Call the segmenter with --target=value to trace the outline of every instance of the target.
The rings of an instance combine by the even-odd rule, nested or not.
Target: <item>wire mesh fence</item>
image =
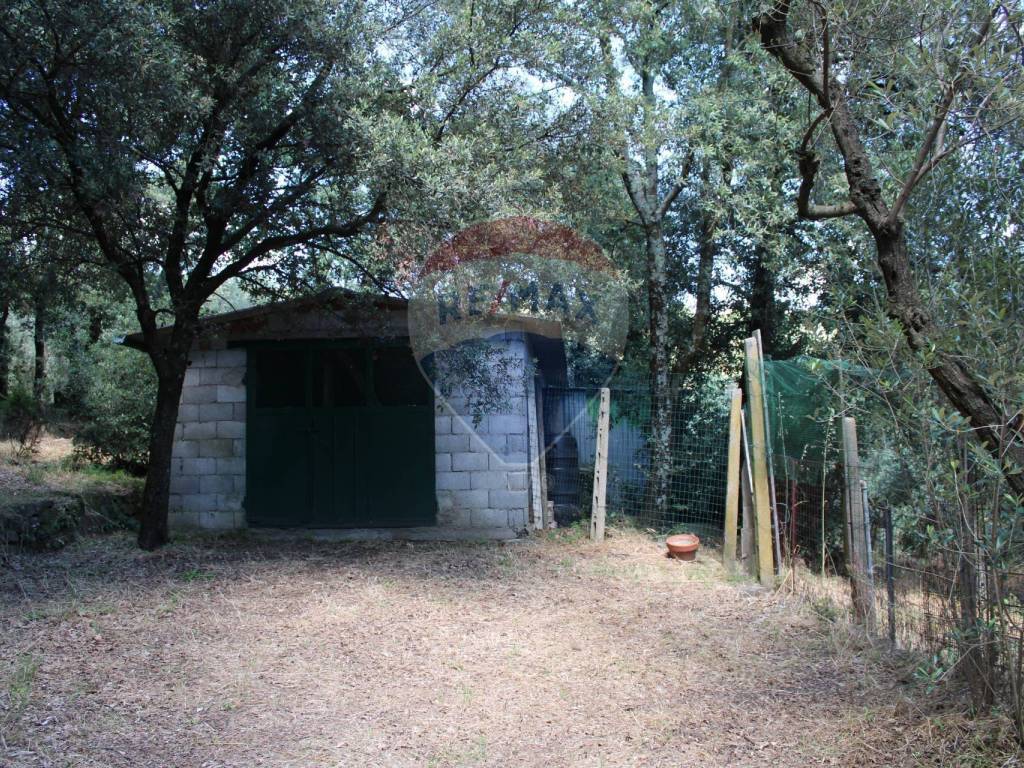
[[[918,655],[917,673],[933,682],[957,679],[965,684],[980,711],[1000,701],[1024,725],[1024,578],[1020,576],[1024,539],[1018,532],[1021,503],[1001,490],[1000,474],[987,464],[987,455],[965,434],[938,433],[928,445],[901,450],[883,422],[869,422],[861,435],[861,451],[853,471],[837,436],[840,420],[834,407],[827,407],[827,386],[818,378],[815,408],[809,408],[805,388],[796,385],[793,370],[784,371],[789,379],[772,387],[772,365],[767,366],[769,401],[776,527],[782,558],[780,574],[824,614],[844,614],[893,648]],[[865,537],[867,554],[862,576],[850,544],[854,533]],[[857,590],[867,590],[867,610],[859,600]]]
[[[825,614],[845,614],[892,647],[921,655],[920,674],[937,679],[965,675],[990,700],[998,699],[1012,682],[1024,683],[1024,577],[981,540],[999,536],[990,523],[994,513],[968,509],[963,500],[983,498],[992,491],[979,477],[972,480],[969,494],[923,493],[923,486],[933,481],[894,463],[891,456],[864,451],[855,476],[850,476],[839,434],[841,420],[818,390],[811,409],[800,388],[808,384],[788,368],[783,387],[768,368],[766,403],[772,484],[772,544],[777,553],[778,577]],[[610,388],[606,509],[608,517],[663,533],[689,530],[712,545],[722,542],[725,513],[729,439],[728,394],[677,388],[672,393],[669,452],[658,452],[652,425],[649,387],[614,382]],[[589,516],[592,502],[599,387],[547,387],[543,393],[548,491],[560,526]],[[866,561],[858,574],[851,559],[851,540],[858,531],[866,545]],[[652,492],[652,478],[659,468],[667,469],[669,494],[659,501]],[[861,520],[849,512],[855,494]],[[740,508],[740,528],[744,523],[751,510]],[[667,466],[659,467],[654,456],[667,456]],[[742,434],[750,453],[751,433]],[[879,442],[864,438],[864,446]]]
[[[671,401],[668,451],[658,450],[652,428],[650,389],[638,386],[619,385],[610,387],[607,504],[608,520],[620,520],[659,532],[691,531],[705,540],[721,541],[724,518],[728,440],[728,405],[724,393],[719,397],[699,397],[690,390],[674,388]],[[589,514],[592,497],[597,430],[597,387],[545,387],[543,399],[548,497],[554,504],[556,521],[562,526]],[[668,476],[667,495],[660,497],[654,492],[652,460],[667,456],[668,465],[660,469]]]

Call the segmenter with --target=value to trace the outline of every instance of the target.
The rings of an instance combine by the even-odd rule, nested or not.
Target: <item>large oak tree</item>
[[[525,4],[509,3],[486,27],[476,22],[482,39],[474,49],[462,32],[462,5],[413,8],[320,0],[217,0],[207,3],[113,0],[18,0],[0,11],[0,161],[4,178],[19,180],[18,188],[59,200],[44,225],[88,238],[131,291],[146,350],[159,377],[139,544],[151,549],[166,542],[172,439],[190,349],[197,336],[201,308],[211,295],[232,278],[252,279],[279,269],[282,260],[306,261],[318,252],[351,259],[351,242],[385,217],[389,181],[387,160],[371,156],[376,125],[403,120],[426,132],[435,146],[473,91],[504,63],[487,40],[513,35],[527,17]],[[426,32],[425,55],[414,61],[405,55]],[[5,218],[16,212],[10,185],[3,188]]]

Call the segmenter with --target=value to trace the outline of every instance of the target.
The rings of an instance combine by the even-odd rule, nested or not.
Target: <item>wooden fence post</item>
[[[746,421],[744,412],[741,407],[740,420],[742,456],[741,467],[741,501],[743,518],[740,535],[740,558],[747,572],[753,576],[757,575],[754,540],[755,536],[755,529],[753,495],[753,481],[751,465],[751,453],[747,435]]]
[[[774,583],[774,570],[771,499],[768,480],[767,451],[767,438],[765,426],[763,392],[761,384],[760,358],[756,339],[748,337],[745,341],[748,401],[750,409],[753,481],[753,501],[755,509],[756,533],[756,544],[758,560],[758,574],[761,584],[768,586]]]
[[[746,442],[743,445],[745,457],[742,463],[741,486],[742,521],[740,535],[740,560],[747,572],[752,575],[756,575],[756,566],[754,556],[754,534],[752,481]]]
[[[762,403],[764,415],[765,433],[767,437],[766,447],[768,482],[773,525],[776,566],[781,569],[783,563],[780,539],[781,533],[779,521],[778,505],[774,471],[774,451],[771,436],[771,425],[770,408],[767,398],[767,391],[761,330],[756,328],[753,333],[753,337],[756,341],[759,366],[759,378],[762,390]]]
[[[605,387],[600,389],[600,401],[598,413],[593,490],[593,497],[590,532],[591,540],[597,542],[603,540],[605,529],[607,474],[610,410],[610,389]]]
[[[875,625],[875,604],[870,575],[868,571],[868,548],[856,426],[855,418],[845,416],[842,423],[843,439],[845,535],[848,567],[850,572],[852,599],[855,615],[873,633]]]
[[[734,566],[736,559],[737,530],[739,498],[740,470],[741,421],[742,397],[740,389],[734,387],[731,392],[727,470],[726,502],[725,511],[723,555],[723,563],[728,567]]]

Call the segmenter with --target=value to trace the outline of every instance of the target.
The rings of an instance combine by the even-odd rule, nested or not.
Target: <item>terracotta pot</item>
[[[681,560],[690,561],[694,560],[700,544],[699,538],[695,535],[691,534],[680,534],[669,536],[666,541],[670,556]]]

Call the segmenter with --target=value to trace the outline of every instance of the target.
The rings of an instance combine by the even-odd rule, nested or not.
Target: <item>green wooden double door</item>
[[[331,528],[336,527],[396,527],[434,525],[436,521],[433,391],[419,370],[407,344],[352,345],[312,343],[253,345],[248,348],[247,473],[246,511],[250,526]]]

